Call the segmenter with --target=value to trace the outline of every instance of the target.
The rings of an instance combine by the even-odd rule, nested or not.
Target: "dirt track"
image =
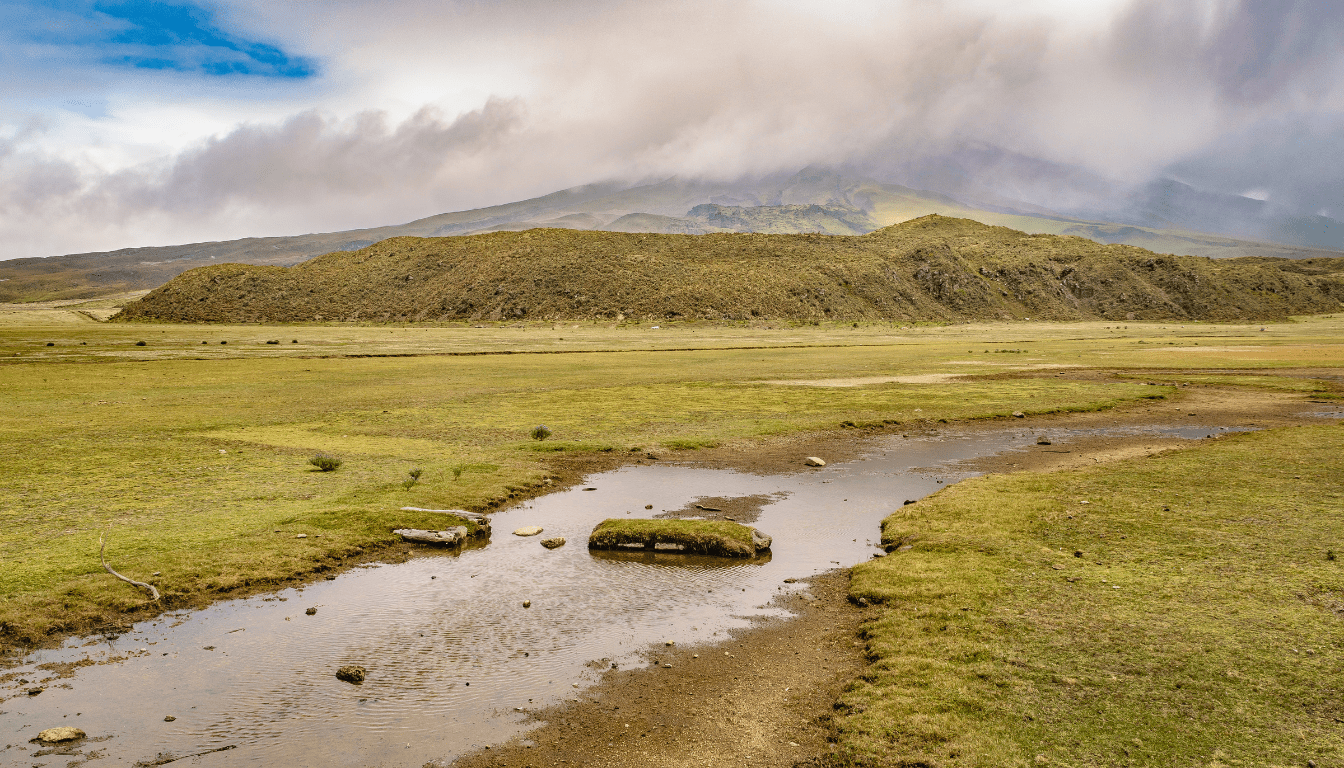
[[[831,708],[844,684],[863,670],[865,649],[857,631],[868,613],[874,615],[881,609],[856,607],[847,601],[848,572],[832,572],[811,581],[810,598],[798,597],[789,606],[799,614],[793,620],[767,622],[724,643],[690,648],[654,649],[650,656],[658,662],[644,669],[612,671],[581,700],[534,714],[540,726],[523,740],[466,756],[454,764],[466,768],[588,765],[627,768],[638,766],[790,766],[823,764],[831,751]],[[1024,427],[1106,427],[1159,424],[1265,428],[1319,422],[1299,414],[1313,410],[1333,410],[1336,405],[1316,405],[1302,395],[1255,390],[1192,386],[1181,388],[1179,398],[1150,401],[1115,411],[1014,420]],[[1052,471],[1093,465],[1190,445],[1190,441],[1142,436],[1088,438],[983,460],[973,465],[983,472]],[[852,431],[699,451],[695,464],[767,473],[795,467],[801,456],[820,455],[835,461],[857,456],[870,432]],[[1001,424],[956,424],[961,429],[1001,429]]]

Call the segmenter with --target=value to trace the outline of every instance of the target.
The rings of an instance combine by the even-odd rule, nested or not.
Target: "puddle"
[[[421,765],[510,739],[526,730],[526,712],[576,695],[612,665],[644,666],[650,645],[715,641],[761,617],[788,615],[769,601],[785,590],[805,590],[807,585],[782,582],[865,561],[877,550],[880,519],[894,509],[971,474],[956,463],[1006,451],[1032,449],[1041,434],[1057,442],[1099,430],[1035,429],[1006,424],[1003,430],[874,440],[868,453],[856,461],[784,475],[762,476],[676,465],[634,466],[587,477],[584,484],[492,515],[493,539],[486,547],[349,571],[337,579],[142,623],[116,639],[74,639],[61,648],[33,654],[0,676],[0,765],[30,764],[38,746],[28,743],[41,729],[72,724],[98,739],[64,755],[44,754],[45,766],[69,766],[97,755],[112,765],[190,757],[190,765],[363,766],[373,764]],[[589,553],[587,533],[606,517],[646,517],[751,496],[756,526],[775,539],[770,556],[741,562],[665,552]],[[1106,430],[1105,434],[1154,434],[1195,439],[1230,429],[1187,426]],[[366,666],[368,679],[358,686],[336,680],[335,670],[346,663]],[[99,661],[59,680],[39,664]],[[520,538],[509,532],[531,524],[545,527],[544,536]],[[543,549],[538,539],[557,536],[569,541],[557,550]],[[46,681],[47,689],[35,697],[23,692]]]

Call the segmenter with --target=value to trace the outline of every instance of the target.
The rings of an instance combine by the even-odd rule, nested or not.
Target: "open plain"
[[[891,554],[855,568],[850,583],[819,582],[800,622],[740,633],[730,666],[702,673],[687,661],[643,697],[656,669],[619,672],[550,722],[539,741],[469,757],[483,764],[637,764],[651,753],[666,765],[825,762],[861,765],[1331,765],[1344,758],[1339,726],[1342,582],[1339,567],[1343,430],[1335,418],[1344,392],[1344,316],[1330,315],[1251,325],[1188,323],[637,323],[604,321],[402,325],[183,325],[98,322],[97,306],[0,307],[0,390],[6,411],[0,436],[0,624],[9,661],[74,634],[116,632],[159,613],[304,583],[371,560],[403,560],[419,552],[391,535],[393,528],[433,526],[437,518],[401,507],[494,511],[574,484],[594,471],[637,463],[695,463],[766,475],[796,469],[808,454],[844,462],[876,437],[1005,424],[1031,429],[1149,423],[1252,429],[1199,440],[1087,436],[978,464],[986,472],[909,506],[894,498],[880,537]],[[603,739],[619,701],[642,717],[653,753]],[[679,710],[670,729],[649,713],[697,685],[733,706]],[[112,566],[162,592],[161,604],[103,571],[97,552],[101,535]],[[808,695],[786,696],[766,684],[796,674]],[[337,471],[318,472],[307,460],[320,451],[343,459]],[[592,742],[545,741],[564,722]],[[529,433],[544,423],[552,436],[538,441]]]

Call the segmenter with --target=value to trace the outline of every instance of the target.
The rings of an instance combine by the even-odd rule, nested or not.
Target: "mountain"
[[[859,236],[742,233],[658,234],[542,229],[445,238],[394,237],[358,251],[331,253],[293,267],[222,265],[191,270],[125,307],[117,319],[183,322],[376,322],[537,319],[886,320],[1049,319],[1170,320],[1259,320],[1340,310],[1344,292],[1344,260],[1215,259],[1157,254],[1127,245],[1104,245],[1082,238],[1031,234],[933,214]]]
[[[1002,197],[976,206],[941,194],[815,168],[730,183],[675,178],[645,185],[599,184],[573,188],[528,200],[473,210],[440,214],[400,225],[330,233],[132,249],[36,259],[0,260],[0,302],[86,298],[153,288],[190,269],[227,262],[287,267],[326,253],[355,250],[395,237],[441,237],[542,228],[683,234],[731,232],[858,234],[930,214],[960,217],[1037,234],[1077,235],[1106,243],[1126,243],[1165,253],[1221,257],[1239,256],[1312,258],[1344,255],[1337,251],[1241,240],[1189,230],[1183,222],[1203,220],[1193,214],[1217,203],[1173,192],[1165,206],[1133,199],[1124,220],[1070,216]],[[1299,224],[1330,230],[1329,221]],[[1095,184],[1095,179],[1083,178],[1075,186]],[[1034,173],[1046,174],[1047,170],[1030,166]]]

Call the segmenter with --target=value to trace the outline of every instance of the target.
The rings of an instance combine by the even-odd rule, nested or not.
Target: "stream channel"
[[[1058,444],[1086,434],[1148,434],[1197,440],[1218,427],[1132,427],[1106,431],[1059,428],[1029,430],[1008,423],[999,428],[874,438],[859,459],[770,477],[673,463],[632,466],[588,476],[582,484],[494,513],[489,545],[414,558],[404,563],[355,568],[327,581],[141,622],[117,637],[72,639],[59,648],[34,652],[0,674],[0,766],[159,765],[421,766],[524,735],[531,723],[527,713],[577,696],[611,667],[645,666],[653,645],[712,643],[762,617],[787,617],[771,600],[786,591],[807,590],[806,582],[783,583],[869,560],[878,550],[881,519],[903,503],[973,474],[960,461],[1033,448],[1040,434]],[[591,553],[585,546],[592,527],[607,517],[645,517],[685,508],[703,498],[767,495],[754,526],[774,537],[771,555],[745,562],[668,553]],[[67,725],[80,727],[89,737],[68,748],[45,748],[30,742],[41,729]],[[334,672],[345,664],[362,664],[369,672],[362,686],[336,680]],[[63,679],[41,665],[72,662],[84,665]],[[521,538],[510,532],[531,524],[545,527],[542,537]],[[547,551],[538,539],[565,536],[567,545]],[[45,684],[42,694],[29,697],[25,690]]]

